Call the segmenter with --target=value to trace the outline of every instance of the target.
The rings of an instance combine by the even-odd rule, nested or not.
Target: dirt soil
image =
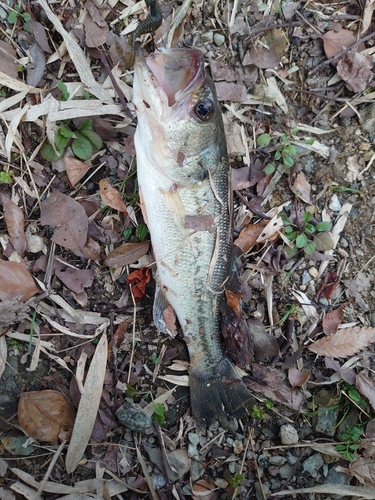
[[[234,192],[234,249],[242,289],[226,296],[233,324],[223,329],[223,345],[256,399],[246,418],[233,418],[225,429],[218,421],[199,433],[190,412],[187,350],[173,312],[168,310],[167,323],[174,336],[158,334],[151,313],[154,294],[152,245],[140,209],[133,138],[136,122],[132,97],[133,69],[125,69],[123,53],[138,21],[146,18],[147,6],[127,0],[51,2],[33,1],[0,3],[1,49],[0,80],[0,206],[0,499],[89,499],[263,499],[278,497],[315,500],[341,498],[375,498],[375,368],[374,359],[375,325],[374,254],[375,182],[374,1],[308,1],[162,2],[163,24],[155,34],[140,38],[149,52],[164,46],[197,47],[203,52],[207,68],[215,83],[226,132]]]

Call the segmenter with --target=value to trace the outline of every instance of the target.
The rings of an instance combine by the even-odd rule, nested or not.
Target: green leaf
[[[354,401],[354,402],[359,403],[362,399],[359,393],[356,389],[349,389],[348,392],[349,397]],[[354,428],[352,431],[353,432]]]
[[[93,128],[93,123],[91,119],[84,119],[78,128],[78,130],[82,132],[85,130],[92,130]]]
[[[293,230],[293,232],[292,232],[288,234],[287,233],[287,238],[291,241],[297,240],[296,239],[299,233],[297,231]]]
[[[346,451],[347,447],[345,444],[339,444],[337,445],[336,446],[336,450],[339,451]]]
[[[12,177],[8,172],[2,171],[0,173],[0,183],[10,184],[12,181]]]
[[[297,247],[297,248],[301,249],[301,248],[305,247],[308,241],[308,240],[307,236],[303,233],[298,235],[295,242]]]
[[[275,152],[275,160],[280,160],[281,156],[281,153],[279,149]]]
[[[306,223],[308,224],[304,224],[303,227],[304,231],[305,231],[310,234],[314,233],[315,232],[315,228],[312,224]]]
[[[284,252],[287,256],[289,258],[293,258],[298,252],[298,250],[296,246],[290,247],[286,245],[283,248]]]
[[[66,84],[60,80],[57,80],[57,86],[58,88],[61,92],[62,93],[61,98],[65,101],[69,99],[70,95],[67,88]]]
[[[331,223],[326,221],[321,221],[323,222],[318,223],[316,227],[316,230],[320,232],[323,231],[329,230],[331,227]]]
[[[289,168],[293,166],[294,165],[294,161],[292,157],[288,156],[287,157],[283,157],[283,162],[285,166]]]
[[[64,124],[58,128],[57,133],[59,133],[63,136],[67,138],[69,138],[73,137],[74,133],[69,127],[68,125]]]
[[[354,451],[358,449],[359,447],[359,445],[357,444],[352,444],[349,446],[350,450]]]
[[[130,397],[134,397],[137,393],[136,389],[132,386],[130,384],[126,384],[127,389],[126,390],[126,395]]]
[[[271,140],[271,136],[265,132],[257,137],[256,142],[258,146],[263,147],[269,145],[269,144]]]
[[[18,14],[18,13],[14,11],[10,11],[9,14],[7,18],[8,23],[11,24],[15,24],[17,22]]]
[[[80,133],[90,142],[93,147],[94,150],[98,150],[102,147],[103,143],[102,140],[99,135],[95,132],[91,130],[83,129],[82,131],[80,128]]]
[[[44,160],[49,161],[56,161],[62,157],[63,151],[58,151],[58,153],[56,153],[54,149],[50,144],[46,143],[44,143],[40,150],[40,154]]]
[[[55,140],[55,145],[57,150],[59,151],[63,151],[69,143],[70,139],[60,134],[58,129],[57,133],[56,131]]]
[[[136,237],[141,241],[145,241],[148,235],[148,229],[146,225],[144,224],[139,224],[139,225],[136,229]]]
[[[28,22],[32,20],[30,19],[32,19],[30,14],[26,12],[22,14],[22,16],[25,22]]]
[[[291,132],[293,134],[294,134],[298,133],[299,129],[300,128],[296,127],[292,129]]]
[[[310,145],[315,144],[313,143],[317,140],[314,138],[309,138],[311,139],[306,139],[302,141],[301,142],[301,143]]]
[[[284,157],[288,156],[292,156],[296,154],[296,149],[294,145],[288,145],[284,147],[282,154]]]
[[[271,163],[269,163],[264,169],[265,174],[267,175],[271,175],[275,170],[275,168],[273,164]]]
[[[93,148],[91,144],[88,140],[83,137],[77,137],[72,143],[72,149],[75,155],[79,158],[83,160],[87,160],[88,159],[92,156],[93,152]]]
[[[316,249],[315,243],[313,242],[311,242],[304,247],[304,251],[306,255],[311,255]]]
[[[125,240],[129,238],[130,238],[130,237],[132,233],[132,229],[130,228],[126,228],[123,232],[123,236]]]
[[[291,234],[294,230],[292,226],[288,225],[289,226],[285,226],[284,230],[286,234]]]
[[[155,406],[154,413],[152,416],[152,420],[158,423],[160,426],[164,424],[165,418],[165,409],[162,403],[155,403],[154,406]]]
[[[311,221],[313,217],[311,213],[307,211],[305,212],[304,213],[302,219],[303,222],[307,223]]]

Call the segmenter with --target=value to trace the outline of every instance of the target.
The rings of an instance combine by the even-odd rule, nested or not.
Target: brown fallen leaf
[[[18,59],[16,50],[8,43],[0,39],[0,47],[1,67],[1,71],[14,79],[18,79],[17,62]]]
[[[227,289],[225,289],[226,302],[229,307],[234,311],[237,317],[237,318],[241,318],[241,301],[242,295],[239,293],[237,293]]]
[[[26,301],[34,295],[41,292],[40,288],[36,284],[32,276],[20,263],[0,260],[0,300],[10,300],[16,298],[20,301]]]
[[[333,293],[340,281],[340,277],[338,275],[335,271],[327,271],[324,277],[319,289],[316,297],[316,301],[319,301],[319,299],[324,298],[328,300],[331,298]]]
[[[300,387],[304,385],[308,380],[309,379],[311,374],[308,371],[304,370],[301,371],[293,367],[290,367],[288,371],[288,379],[292,387]]]
[[[112,251],[103,262],[106,266],[112,267],[116,269],[124,266],[132,264],[140,259],[144,255],[146,254],[149,248],[150,244],[149,242],[142,242],[138,243],[125,243],[121,245]]]
[[[344,49],[348,48],[356,42],[356,39],[353,32],[349,30],[345,29],[341,29],[340,31],[336,31],[332,30],[328,31],[323,35],[321,37],[323,41],[324,50],[326,55],[328,59],[333,57]]]
[[[194,500],[203,498],[206,500],[213,500],[216,496],[216,491],[217,489],[211,477],[209,480],[201,479],[199,480],[191,486],[192,493],[192,497]]]
[[[362,20],[361,33],[361,37],[367,31],[371,24],[373,14],[375,7],[375,0],[365,0],[365,4],[363,10]]]
[[[6,194],[1,194],[0,200],[3,205],[4,213],[4,217],[7,228],[9,234],[10,240],[14,248],[21,257],[25,257],[24,256],[27,246],[27,239],[24,230],[24,217],[23,212]]]
[[[126,283],[132,285],[132,290],[135,298],[141,298],[145,295],[146,291],[146,287],[149,282],[151,278],[148,266],[143,268],[137,269],[128,275],[126,279]]]
[[[45,200],[41,203],[41,225],[47,225],[55,227],[54,233],[52,240],[57,244],[72,251],[76,255],[83,256],[83,250],[87,242],[88,218],[83,207],[71,197],[64,194],[57,190],[53,190],[52,194]]]
[[[83,25],[84,25],[86,37],[85,36],[87,47],[99,47],[107,42],[109,34],[109,29],[108,25],[104,21],[104,26],[103,24],[100,12],[92,2],[88,1],[85,5],[86,9],[90,11],[85,17]],[[89,4],[89,9],[87,4]]]
[[[307,348],[317,354],[329,357],[338,358],[346,358],[355,354],[368,346],[375,341],[375,328],[367,327],[354,327],[352,328],[342,329],[332,336],[321,338]]]
[[[358,479],[360,483],[368,485],[370,484],[375,485],[375,461],[372,459],[368,461],[362,457],[358,457],[353,461],[349,463],[349,469],[348,473],[354,476]]]
[[[127,209],[122,196],[120,192],[111,185],[108,179],[103,179],[99,181],[100,193],[103,203],[116,210],[123,212],[127,215]]]
[[[90,169],[91,167],[87,165],[83,162],[75,158],[69,157],[65,157],[63,159],[66,172],[69,184],[73,188],[82,178]]]
[[[362,372],[357,375],[356,380],[356,387],[359,392],[368,399],[369,402],[373,409],[375,409],[375,379],[367,376]]]
[[[290,179],[290,187],[293,193],[303,201],[308,204],[311,204],[310,193],[311,195],[311,186],[308,181],[306,176],[302,170],[294,173],[291,172]]]
[[[240,248],[243,253],[248,252],[256,243],[258,238],[262,233],[264,229],[267,225],[269,221],[265,220],[255,224],[249,224],[243,229],[238,237],[234,242],[235,245]]]
[[[350,85],[353,91],[357,93],[366,90],[374,75],[373,70],[372,72],[373,64],[372,57],[367,55],[360,54],[355,50],[353,50],[341,57],[337,65],[337,75]]]
[[[342,379],[349,383],[351,385],[355,385],[357,375],[354,369],[350,368],[342,368],[339,362],[333,359],[334,358],[325,357],[325,364],[326,368],[334,370],[340,375]]]
[[[344,310],[346,306],[347,308],[348,303],[344,303],[336,309],[329,312],[325,316],[322,322],[323,332],[327,335],[334,335],[337,331],[342,321]]]
[[[95,277],[93,269],[73,269],[69,268],[65,270],[56,270],[55,274],[73,293],[75,298],[79,304],[83,307],[87,307],[87,295],[84,288],[91,286]]]
[[[24,431],[33,438],[41,441],[54,442],[58,441],[69,440],[71,436],[76,414],[75,408],[67,400],[64,395],[59,392],[51,390],[43,391],[21,392],[18,410],[18,419],[21,426]]]

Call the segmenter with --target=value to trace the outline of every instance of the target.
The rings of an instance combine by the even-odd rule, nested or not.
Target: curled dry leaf
[[[326,314],[322,322],[323,331],[327,335],[333,335],[337,332],[338,328],[342,321],[344,310],[348,303],[344,303],[339,307],[337,309],[333,310]]]
[[[355,354],[368,346],[375,341],[375,328],[367,327],[352,327],[354,328],[341,329],[335,334],[329,337],[324,337],[309,346],[308,349],[317,354],[329,357],[338,358],[346,358]]]
[[[16,298],[21,301],[25,301],[41,291],[37,286],[32,276],[20,263],[15,262],[1,261],[0,259],[0,300],[10,300]]]
[[[9,234],[10,240],[14,248],[21,257],[23,257],[27,247],[27,239],[24,230],[24,217],[23,212],[7,195],[3,194],[1,196],[1,201],[3,205],[4,213],[4,217],[7,228]]]
[[[361,394],[367,398],[371,406],[375,411],[375,379],[367,376],[362,372],[357,375],[356,382],[356,387]]]
[[[132,285],[132,290],[135,298],[141,298],[145,295],[146,291],[146,287],[149,282],[151,278],[149,268],[145,267],[143,268],[137,269],[128,275],[126,279],[126,283]]]
[[[367,461],[364,457],[358,457],[353,461],[349,463],[349,469],[348,473],[354,476],[358,479],[360,483],[365,484],[370,484],[375,485],[375,461],[371,460]]]
[[[103,203],[116,210],[123,212],[127,215],[127,209],[122,196],[120,192],[111,185],[108,179],[103,179],[99,181],[100,193]]]
[[[311,374],[305,370],[301,371],[293,367],[290,367],[288,371],[288,379],[292,387],[299,387],[304,385],[310,377]]]
[[[308,204],[311,204],[310,193],[311,195],[311,186],[307,179],[307,177],[302,170],[290,175],[290,187],[293,193],[303,201]]]
[[[216,490],[215,485],[212,481],[208,481],[204,479],[199,479],[196,483],[192,485],[191,490],[192,488],[192,498],[197,499],[203,498],[206,500],[210,500],[214,498],[214,495],[216,495],[215,490]]]
[[[248,224],[241,232],[238,237],[234,242],[235,245],[240,248],[242,252],[247,253],[256,243],[258,238],[262,233],[265,227],[266,227],[268,223],[267,219],[257,224]]]
[[[69,157],[65,157],[63,159],[66,172],[69,184],[73,188],[81,179],[88,171],[91,167],[87,165],[83,162],[75,158]]]
[[[69,440],[71,436],[76,414],[75,408],[68,402],[64,395],[59,392],[51,390],[27,392],[21,392],[18,410],[18,416],[19,422],[23,430],[33,438],[41,441],[54,442],[58,441]]]
[[[125,243],[121,245],[112,251],[104,261],[104,264],[108,266],[116,269],[124,266],[132,264],[139,260],[142,256],[146,254],[149,248],[150,244],[149,242],[142,242],[138,243]]]

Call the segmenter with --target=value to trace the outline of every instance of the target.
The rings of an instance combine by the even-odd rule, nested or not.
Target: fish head
[[[140,147],[147,150],[147,156],[151,165],[174,181],[182,183],[193,182],[200,182],[213,173],[221,158],[226,155],[226,145],[221,112],[217,99],[214,83],[206,71],[202,53],[196,49],[174,48],[176,49],[163,49],[147,57],[140,51],[136,57],[133,91],[133,99],[136,109],[138,121],[136,140]]]

